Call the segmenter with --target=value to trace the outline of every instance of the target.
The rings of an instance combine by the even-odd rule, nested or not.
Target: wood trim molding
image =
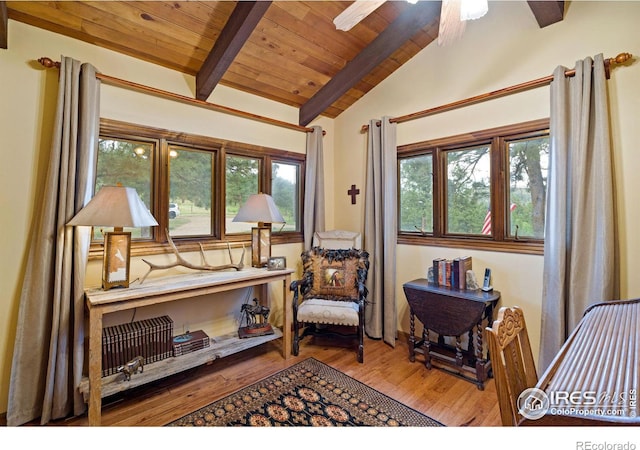
[[[8,49],[8,13],[7,8],[6,1],[0,1],[0,48],[4,49]]]
[[[550,84],[553,80],[553,73],[551,75],[486,93],[453,102],[402,116],[389,119],[390,123],[400,123],[409,121],[448,111],[490,100]],[[624,51],[613,58],[608,58],[604,60],[606,78],[610,78],[610,69],[618,65],[626,64],[633,61],[633,55]],[[571,77],[575,76],[575,69],[565,71],[565,77]],[[366,133],[370,125],[366,124],[361,127],[361,133]],[[380,126],[380,121],[377,121],[377,126]]]
[[[528,132],[539,129],[548,128],[550,123],[550,118],[543,118],[515,124],[497,127],[484,130],[475,131],[447,137],[428,140],[402,145],[397,147],[398,154],[402,155],[427,148],[442,147],[446,147],[453,144],[458,145],[464,145],[465,142],[475,142],[479,140],[490,140],[497,135],[510,135]]]
[[[411,236],[403,235],[397,237],[397,243],[403,245],[416,245],[428,247],[438,247],[457,248],[471,250],[491,251],[495,252],[540,255],[544,255],[544,243],[540,241],[509,241],[497,242],[492,240],[479,238],[459,239],[448,239],[445,237],[435,238],[431,236],[424,237],[415,234]]]

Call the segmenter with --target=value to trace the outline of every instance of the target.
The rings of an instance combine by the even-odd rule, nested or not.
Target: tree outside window
[[[169,229],[171,236],[187,236],[212,235],[213,216],[212,211],[212,185],[214,169],[214,153],[170,145],[169,150],[169,203],[167,207],[169,213]]]
[[[256,225],[239,222],[233,222],[233,219],[250,195],[259,193],[260,189],[259,176],[260,162],[257,158],[229,155],[226,156],[226,169],[225,173],[226,187],[225,197],[226,201],[225,216],[225,229],[227,234],[236,233],[247,233],[251,231],[251,227]]]
[[[507,142],[510,172],[509,201],[512,212],[509,224],[509,236],[518,238],[529,237],[540,239],[544,239],[544,232],[547,182],[549,150],[549,136],[538,137],[516,140]]]
[[[452,234],[483,234],[483,228],[484,222],[491,205],[491,175],[490,146],[483,145],[474,148],[459,150],[453,150],[444,152],[447,181],[446,199],[447,223],[446,232]]]
[[[231,222],[250,194],[262,192],[272,195],[286,220],[286,225],[274,224],[274,236],[279,243],[302,242],[301,201],[304,197],[302,175],[304,171],[305,155],[265,147],[127,123],[101,118],[95,191],[106,185],[121,185],[135,188],[142,199],[158,222],[158,226],[132,230],[132,254],[142,255],[167,252],[168,233],[177,247],[185,247],[189,250],[225,248],[229,243],[248,241],[252,224]],[[102,256],[102,231],[96,228],[91,248],[91,256]]]
[[[104,186],[114,186],[119,184],[123,186],[135,188],[138,194],[146,206],[151,210],[152,186],[152,170],[155,154],[155,143],[149,142],[103,137],[98,140],[98,157],[95,187],[95,194]],[[132,233],[132,238],[143,239],[148,239],[152,237],[152,227],[126,229]],[[94,228],[93,240],[102,240],[101,229]],[[104,231],[111,231],[113,228],[104,228]]]
[[[398,243],[463,247],[540,254],[543,250],[546,192],[549,152],[548,119],[534,121],[398,147],[399,227]]]
[[[433,232],[433,170],[432,153],[399,159],[399,169],[400,199],[399,203],[400,211],[399,230],[411,232],[419,231],[429,233]]]
[[[272,162],[272,181],[271,188],[272,196],[276,205],[286,221],[285,224],[273,224],[273,231],[300,231],[298,217],[300,217],[300,200],[298,187],[300,184],[300,165],[281,162]]]

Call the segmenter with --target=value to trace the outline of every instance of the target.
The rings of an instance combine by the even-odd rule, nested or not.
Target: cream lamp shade
[[[85,226],[124,227],[135,227],[158,226],[157,222],[139,196],[137,192],[134,188],[121,186],[104,186],[100,190],[92,199],[68,224],[72,226]]]
[[[285,221],[278,209],[272,197],[267,194],[260,193],[251,195],[240,209],[232,222],[280,223],[284,223]]]
[[[92,226],[113,227],[114,231],[104,233],[103,269],[102,288],[106,290],[118,286],[129,287],[130,251],[131,233],[123,231],[123,227],[140,227],[157,226],[158,224],[134,188],[121,186],[104,186],[100,190],[83,209],[76,214],[67,225],[74,226]]]
[[[246,202],[240,209],[232,222],[244,222],[257,223],[258,226],[252,228],[252,267],[265,267],[271,255],[271,223],[285,223],[284,219],[271,196],[267,194],[260,193],[250,195]]]

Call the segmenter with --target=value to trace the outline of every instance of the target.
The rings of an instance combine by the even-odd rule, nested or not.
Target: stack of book
[[[468,270],[472,270],[472,257],[467,256],[451,259],[439,258],[433,259],[433,271],[434,283],[440,286],[450,287],[463,290],[466,289],[466,274]]]
[[[188,332],[184,334],[175,336],[173,339],[174,356],[181,356],[210,346],[210,339],[206,333],[202,330],[198,330],[193,332]]]
[[[103,350],[102,361],[102,377],[117,373],[117,368],[124,365],[136,357],[141,356],[145,364],[162,360],[173,356],[172,338],[173,334],[173,321],[168,315],[154,318],[107,327],[103,328],[102,345]]]

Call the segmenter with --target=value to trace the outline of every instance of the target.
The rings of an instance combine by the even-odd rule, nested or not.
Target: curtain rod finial
[[[46,57],[42,57],[38,59],[38,62],[40,62],[40,64],[46,68],[52,68],[54,67],[59,69],[61,64],[62,63],[54,61],[50,58]]]
[[[612,58],[612,63],[618,64],[622,64],[632,59],[632,54],[630,53],[624,52],[619,54],[614,58]]]

